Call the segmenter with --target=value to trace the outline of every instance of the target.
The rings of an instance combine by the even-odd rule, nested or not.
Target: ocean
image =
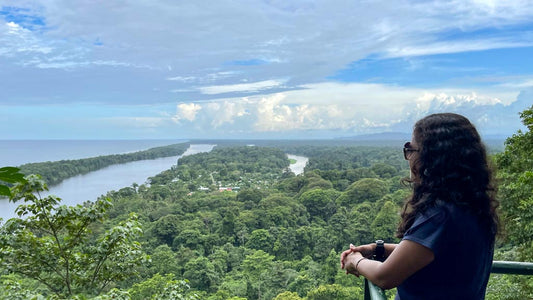
[[[78,159],[103,155],[118,154],[146,150],[150,148],[185,142],[187,140],[0,140],[0,167],[7,166],[18,166],[27,163],[34,162],[55,161],[69,159]]]

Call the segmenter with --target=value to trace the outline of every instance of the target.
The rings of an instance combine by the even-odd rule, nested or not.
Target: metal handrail
[[[491,273],[504,274],[530,275],[533,275],[533,263],[529,262],[524,262],[504,261],[493,261]]]
[[[529,262],[500,261],[493,261],[491,271],[491,273],[498,274],[505,274],[528,275],[533,275],[533,263]],[[384,290],[379,287],[375,285],[370,281],[365,278],[364,297],[365,300],[386,300],[385,294]]]

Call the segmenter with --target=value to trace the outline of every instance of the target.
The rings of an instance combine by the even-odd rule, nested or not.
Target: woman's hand
[[[345,256],[344,259],[341,264],[343,269],[345,269],[346,273],[348,274],[352,274],[358,277],[359,277],[359,273],[357,270],[357,265],[360,260],[364,259],[364,258],[360,252],[351,252]]]
[[[359,252],[361,256],[363,256],[367,258],[371,258],[373,254],[376,244],[369,244],[357,246],[357,247],[352,244],[350,244],[350,249],[346,250],[345,251],[341,253],[340,261],[342,270],[343,269],[345,269],[345,264],[346,257],[350,254],[355,252]]]
[[[363,245],[357,246],[353,246],[355,245],[350,244],[350,250],[353,252],[360,252],[362,256],[366,257],[367,258],[371,258],[374,253],[376,246],[375,242],[370,244]]]

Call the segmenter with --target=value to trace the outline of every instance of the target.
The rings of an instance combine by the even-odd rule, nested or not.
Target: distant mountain
[[[411,140],[411,134],[399,132],[382,132],[384,133],[369,134],[346,137],[339,137],[334,139],[337,140],[347,142],[377,146],[386,146],[403,145],[403,142]],[[499,152],[504,150],[504,142],[506,137],[502,135],[483,135],[482,139],[486,146],[487,146],[490,153],[494,153]]]

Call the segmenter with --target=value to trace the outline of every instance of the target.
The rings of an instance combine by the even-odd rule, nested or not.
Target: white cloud
[[[408,132],[415,121],[428,114],[438,112],[456,112],[472,117],[474,121],[487,125],[489,120],[517,98],[516,93],[497,93],[458,89],[424,89],[399,87],[390,85],[368,84],[344,84],[324,83],[322,84],[307,85],[305,89],[290,91],[264,96],[252,96],[245,98],[230,98],[197,103],[181,104],[177,119],[187,119],[205,130],[214,129],[222,129],[222,125],[227,125],[224,130],[239,130],[251,133],[279,132],[309,130],[319,131],[338,130],[353,134],[368,133],[393,130]]]
[[[202,108],[201,106],[195,103],[182,103],[177,105],[177,112],[173,119],[176,123],[177,122],[184,119],[192,122],[193,121],[195,120],[197,114]]]
[[[478,51],[494,49],[529,47],[533,46],[533,40],[522,39],[517,41],[515,36],[514,38],[507,38],[475,40],[469,39],[453,41],[437,42],[428,44],[412,45],[396,48],[393,47],[386,49],[386,57],[399,57],[420,56],[442,54],[456,53]]]
[[[226,123],[230,124],[234,123],[235,118],[239,118],[250,114],[247,109],[248,103],[246,97],[245,99],[232,101],[226,100],[222,102],[212,102],[208,103],[204,106],[206,111],[210,115],[211,123],[210,123],[215,129]]]
[[[26,55],[47,55],[52,53],[54,49],[50,44],[34,35],[31,31],[13,22],[2,23],[0,22],[0,46],[0,55],[4,55],[10,57],[26,57]]]
[[[166,78],[167,80],[172,81],[188,82],[192,82],[196,80],[196,77],[192,76],[177,76],[173,77],[170,77]]]
[[[285,82],[282,80],[266,80],[264,81],[249,83],[234,84],[228,85],[206,86],[198,89],[204,94],[212,95],[213,94],[219,94],[233,92],[255,92],[269,89],[273,88],[278,87]]]
[[[44,47],[59,47],[65,50],[87,52],[79,60],[86,61],[94,57],[104,61],[121,61],[133,66],[144,65],[163,69],[170,73],[167,77],[179,81],[205,77],[209,74],[182,75],[193,70],[221,69],[211,78],[215,82],[241,71],[246,79],[246,72],[227,62],[259,59],[269,63],[261,67],[264,78],[295,78],[298,72],[304,72],[316,79],[330,75],[339,68],[374,53],[386,52],[393,56],[445,53],[526,45],[531,45],[531,35],[492,37],[485,39],[456,41],[449,47],[438,38],[439,33],[457,30],[464,32],[475,31],[481,28],[496,28],[528,22],[533,14],[533,6],[530,1],[443,1],[435,2],[399,1],[393,7],[386,1],[332,3],[328,1],[316,1],[286,5],[275,2],[237,1],[197,2],[190,4],[168,1],[151,2],[131,1],[126,4],[111,1],[94,3],[90,2],[80,3],[64,0],[34,4],[7,1],[15,7],[22,5],[46,22],[44,34],[28,33]],[[100,46],[94,48],[93,41],[99,41]],[[265,81],[257,77],[256,82]]]

